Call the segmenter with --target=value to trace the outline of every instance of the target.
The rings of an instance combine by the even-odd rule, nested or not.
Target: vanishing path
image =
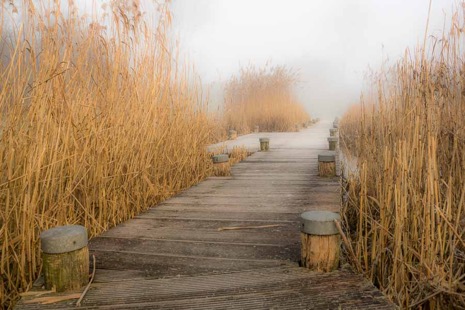
[[[257,152],[232,168],[232,177],[210,178],[151,209],[147,212],[112,229],[91,241],[90,250],[98,258],[96,278],[81,308],[122,309],[393,309],[380,292],[361,276],[344,269],[330,273],[314,273],[298,266],[300,251],[299,213],[309,210],[339,210],[339,187],[336,179],[322,179],[317,176],[317,154],[326,149],[329,123],[320,123],[297,133],[274,133],[250,134],[229,142],[229,146],[244,145],[253,149],[258,147],[258,137],[270,137],[270,152]],[[230,230],[219,230],[219,228],[256,225],[278,225],[270,228]],[[69,308],[69,301],[43,307],[48,309]],[[36,305],[22,306],[21,309],[41,308]]]

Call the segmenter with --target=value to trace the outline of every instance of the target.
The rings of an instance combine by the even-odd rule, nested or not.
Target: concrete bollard
[[[314,271],[319,271],[328,272],[337,269],[339,265],[340,247],[340,238],[339,233],[334,221],[341,219],[338,213],[327,211],[308,211],[301,214],[301,265]]]
[[[229,158],[228,154],[217,154],[219,155],[215,155],[212,157],[213,165],[213,175],[216,176],[229,176],[230,174],[231,166],[229,162]]]
[[[237,137],[237,131],[233,130],[229,130],[229,132],[228,139],[231,140],[235,140]]]
[[[254,128],[254,132],[257,133],[259,133],[259,127],[257,124]]]
[[[330,130],[329,128],[330,134],[330,136],[333,137],[337,137],[338,133],[338,128],[331,128]]]
[[[72,290],[78,290],[87,284],[89,280],[89,251],[87,246],[88,242],[87,232],[84,226],[77,225],[67,225],[53,228],[42,232],[40,236],[43,262],[43,271],[46,289],[51,290],[54,286],[57,292],[62,292]]]
[[[319,176],[324,177],[332,177],[336,175],[336,153],[333,151],[327,151],[329,152],[320,153],[318,156],[318,170]]]
[[[328,140],[327,138],[329,145],[329,150],[333,151],[337,149],[338,145],[338,137],[328,137]]]
[[[259,139],[260,143],[260,150],[263,151],[268,151],[269,149],[269,143],[270,139],[268,138],[261,138]]]

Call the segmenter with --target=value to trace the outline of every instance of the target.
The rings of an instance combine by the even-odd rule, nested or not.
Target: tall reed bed
[[[402,308],[447,309],[465,307],[465,119],[465,96],[464,11],[454,14],[451,30],[439,39],[433,39],[413,53],[406,51],[405,57],[390,68],[381,72],[374,77],[371,93],[366,94],[358,107],[353,107],[341,120],[341,134],[346,154],[357,157],[357,167],[347,181],[347,202],[344,212],[346,227],[350,235],[356,258],[353,262],[357,269],[364,272],[377,286]]]
[[[301,126],[310,120],[310,117],[303,106],[297,101],[293,93],[293,87],[296,81],[295,76],[292,71],[284,67],[279,66],[275,67],[266,67],[259,69],[253,66],[249,66],[241,69],[239,76],[232,77],[225,86],[225,123],[228,128],[237,130],[241,133],[251,132],[258,124],[260,131],[295,131],[297,126]]]
[[[197,88],[190,83],[189,74],[179,69],[165,33],[172,16],[165,5],[159,7],[158,24],[153,27],[144,19],[138,1],[113,1],[107,9],[105,20],[92,20],[80,14],[70,1],[65,9],[58,1],[24,1],[15,7],[4,0],[1,5],[0,52],[0,228],[0,302],[3,308],[11,307],[18,293],[29,288],[40,270],[39,233],[47,228],[64,224],[83,224],[92,237],[177,192],[202,180],[211,170],[211,161],[206,150],[212,126]],[[22,24],[10,23],[10,18],[21,20]]]

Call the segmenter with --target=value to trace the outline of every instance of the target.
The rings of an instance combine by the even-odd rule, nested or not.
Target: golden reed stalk
[[[211,173],[211,161],[206,149],[210,138],[211,124],[197,86],[188,83],[190,76],[173,65],[175,56],[171,51],[165,32],[172,16],[165,5],[160,7],[159,24],[152,28],[140,19],[141,13],[136,3],[122,2],[106,9],[109,16],[105,23],[79,16],[77,8],[71,5],[65,14],[60,8],[59,1],[52,4],[33,6],[39,2],[24,1],[19,7],[12,7],[6,2],[1,3],[2,20],[8,20],[6,13],[23,21],[22,27],[8,27],[5,21],[1,27],[0,100],[0,282],[0,303],[3,308],[11,307],[20,292],[29,289],[40,268],[39,233],[51,227],[66,224],[80,224],[85,226],[92,237],[129,218],[179,191],[195,184]]]
[[[404,58],[388,70],[382,71],[374,78],[372,92],[364,97],[359,105],[351,108],[341,121],[341,137],[346,155],[356,157],[357,167],[347,180],[348,199],[344,210],[345,222],[358,261],[367,277],[402,308],[448,309],[465,307],[465,181],[465,58],[463,52],[465,22],[463,10],[454,15],[451,31],[439,39],[433,39],[425,50],[419,49],[413,54],[406,50]]]
[[[269,68],[265,67],[260,69],[250,66],[241,69],[241,74],[237,77],[232,77],[225,87],[225,118],[226,128],[234,129],[241,133],[245,133],[252,132],[257,124],[259,127],[260,131],[294,131],[310,121],[310,117],[303,106],[298,102],[293,94],[292,88],[295,83],[295,76],[288,68],[278,66]]]

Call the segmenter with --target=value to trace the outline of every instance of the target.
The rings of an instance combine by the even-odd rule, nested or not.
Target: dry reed
[[[234,129],[241,133],[248,133],[253,131],[255,126],[259,126],[260,131],[296,131],[305,124],[309,124],[310,118],[304,107],[298,102],[293,94],[293,87],[296,81],[294,74],[285,67],[266,67],[261,69],[257,69],[252,66],[241,69],[240,77],[232,77],[225,87],[225,119],[226,127],[230,129]]]
[[[233,147],[229,155],[231,164],[235,164],[242,161],[252,154],[248,151],[246,147],[242,146],[243,147],[234,146],[236,147]]]
[[[212,172],[212,176],[220,177],[229,176],[231,175],[231,167],[232,163],[230,162],[225,162],[223,163],[219,163],[213,164]]]
[[[366,275],[385,293],[402,308],[448,309],[465,307],[465,182],[465,101],[464,14],[462,10],[453,16],[451,31],[439,39],[434,39],[427,45],[417,49],[415,53],[406,52],[404,58],[391,68],[374,76],[373,95],[365,95],[360,105],[351,109],[341,121],[342,146],[347,156],[356,156],[357,167],[347,180],[347,203],[344,208],[345,227],[348,231],[358,263]]]
[[[335,162],[319,162],[318,165],[318,175],[324,177],[334,177],[336,174],[336,167]]]
[[[159,24],[152,28],[144,19],[137,1],[114,1],[106,10],[105,21],[93,20],[81,15],[71,2],[64,13],[59,2],[24,1],[17,8],[4,1],[0,4],[2,21],[18,17],[23,23],[7,29],[4,22],[0,27],[0,77],[0,246],[0,303],[3,308],[12,307],[19,292],[28,290],[40,271],[39,233],[48,228],[64,224],[81,224],[87,228],[90,236],[94,236],[127,219],[181,190],[197,183],[210,173],[211,161],[206,148],[211,135],[211,123],[200,98],[198,89],[190,83],[188,72],[178,69],[176,59],[165,33],[172,17],[166,6],[160,6]]]

